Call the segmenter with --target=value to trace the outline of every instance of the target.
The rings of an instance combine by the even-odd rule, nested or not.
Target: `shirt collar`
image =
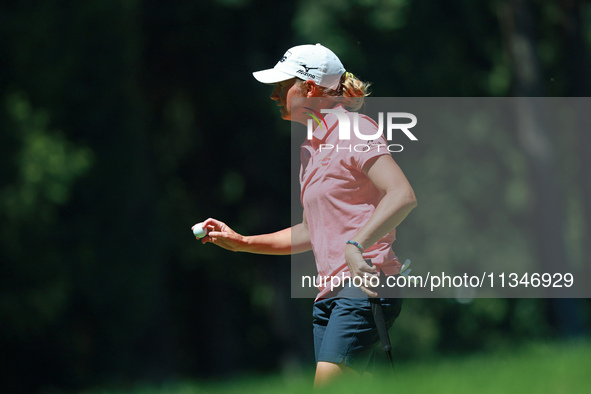
[[[315,151],[320,145],[325,143],[328,137],[338,125],[338,119],[336,115],[332,114],[327,114],[324,118],[324,122],[321,121],[320,125],[317,125],[312,134],[312,139],[310,142]],[[338,110],[343,112],[347,112],[346,111],[343,105],[339,103],[332,108],[334,110]]]

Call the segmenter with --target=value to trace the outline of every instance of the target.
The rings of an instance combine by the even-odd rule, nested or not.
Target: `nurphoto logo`
[[[379,144],[373,141],[383,135],[384,129],[384,112],[378,112],[378,130],[373,134],[363,134],[359,128],[359,113],[355,112],[349,112],[353,117],[353,127],[351,128],[351,122],[348,114],[339,110],[331,109],[321,109],[319,113],[307,107],[304,107],[312,112],[306,114],[313,118],[307,120],[307,139],[312,140],[315,121],[320,128],[328,127],[321,114],[334,114],[337,118],[339,128],[338,132],[340,141],[351,140],[351,130],[352,128],[356,137],[362,140],[366,140],[368,144],[358,144],[348,147],[336,146],[337,151],[341,149],[353,150],[357,152],[367,152],[371,146],[377,146],[378,150],[382,149],[386,149],[390,152],[402,152],[403,146],[399,144]],[[387,141],[393,141],[394,131],[402,131],[406,137],[412,141],[418,141],[416,137],[409,129],[413,128],[417,123],[417,117],[411,113],[403,112],[386,112],[386,137]],[[336,147],[332,144],[320,144],[319,151],[333,149]],[[411,121],[406,123],[399,123],[399,119],[406,119]]]

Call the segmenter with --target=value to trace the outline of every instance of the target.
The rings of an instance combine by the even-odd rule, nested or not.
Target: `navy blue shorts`
[[[313,314],[314,340],[316,362],[322,361],[340,364],[342,363],[362,374],[368,367],[374,355],[375,345],[379,343],[379,339],[369,300],[366,295],[357,288],[349,288],[339,293],[338,297],[319,300],[314,303]],[[381,298],[381,302],[387,326],[389,329],[400,313],[402,304],[402,298]],[[364,298],[347,298],[349,297],[366,297]]]

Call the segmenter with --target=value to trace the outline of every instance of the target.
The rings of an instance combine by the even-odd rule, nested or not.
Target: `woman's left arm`
[[[384,236],[396,228],[417,205],[413,189],[400,168],[395,162],[390,155],[382,155],[369,161],[362,170],[384,195],[373,214],[368,221],[358,232],[351,241],[355,241],[367,249]],[[354,245],[346,244],[345,249],[346,261],[352,276],[377,275],[376,268],[368,265],[363,259],[360,249]],[[365,287],[360,287],[369,296],[378,296],[375,292]]]

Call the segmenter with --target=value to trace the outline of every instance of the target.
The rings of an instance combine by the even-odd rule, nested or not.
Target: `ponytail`
[[[368,82],[364,82],[360,80],[350,72],[345,72],[341,77],[337,90],[329,89],[324,90],[327,96],[339,97],[339,101],[348,109],[352,111],[356,111],[364,104],[364,98],[370,94],[369,88],[371,84]]]

